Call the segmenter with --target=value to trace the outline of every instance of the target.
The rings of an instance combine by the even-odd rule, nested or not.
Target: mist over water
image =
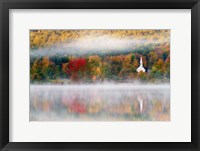
[[[30,85],[30,121],[170,121],[170,85],[154,85],[144,86],[120,84],[118,85],[109,84],[107,85],[62,85]]]

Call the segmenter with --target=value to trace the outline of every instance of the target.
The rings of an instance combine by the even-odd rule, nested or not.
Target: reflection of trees
[[[169,120],[170,106],[169,98],[169,94],[164,91],[152,90],[131,90],[123,89],[89,88],[76,88],[64,87],[62,88],[47,88],[45,89],[41,88],[31,90],[30,100],[30,107],[31,111],[39,112],[51,112],[55,113],[59,117],[61,113],[66,117],[75,115],[82,115],[84,114],[86,118],[91,118],[98,121],[98,118],[103,117],[112,119],[114,116],[116,119],[131,120]],[[81,116],[77,117],[81,119]]]
[[[38,111],[42,111],[46,112],[51,110],[55,110],[59,111],[60,107],[62,107],[61,104],[61,97],[62,91],[54,91],[54,89],[46,89],[40,90],[42,89],[37,89],[32,91],[31,90],[30,101],[31,99],[30,104],[30,108],[31,108]]]

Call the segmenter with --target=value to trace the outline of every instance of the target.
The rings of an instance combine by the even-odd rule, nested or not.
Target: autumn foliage
[[[70,75],[71,75],[71,79],[73,80],[77,80],[79,79],[79,75],[80,77],[86,70],[86,60],[83,58],[78,58],[76,59],[70,60],[68,64],[67,65],[67,71],[66,73]]]
[[[147,82],[163,81],[169,82],[170,78],[170,55],[169,30],[68,30],[33,30],[30,34],[30,44],[32,49],[34,49],[30,51],[44,51],[39,48],[49,48],[56,43],[56,47],[63,42],[81,38],[85,36],[89,37],[102,36],[108,36],[120,39],[126,39],[127,37],[131,40],[145,40],[143,47],[137,47],[133,49],[120,51],[115,51],[118,53],[113,53],[112,51],[101,50],[107,53],[97,53],[93,50],[87,54],[81,55],[77,53],[85,50],[80,49],[76,54],[75,50],[73,55],[66,54],[61,56],[60,54],[42,56],[38,57],[31,57],[30,64],[30,76],[31,82],[54,82],[52,81],[63,79],[68,82],[84,82],[88,83],[92,82],[107,81],[123,82],[130,81],[139,80]],[[137,73],[137,69],[140,64],[140,59],[142,56],[143,65],[145,69],[146,73]],[[155,45],[149,45],[147,41],[153,41],[158,43]],[[65,49],[64,51],[74,51]],[[33,50],[37,48],[39,50]]]

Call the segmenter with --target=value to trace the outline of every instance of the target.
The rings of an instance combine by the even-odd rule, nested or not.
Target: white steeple
[[[145,67],[144,69],[143,64],[142,57],[140,57],[140,65],[137,69],[138,74],[140,71],[145,72]]]
[[[143,66],[142,56],[141,58],[140,56],[140,66]]]

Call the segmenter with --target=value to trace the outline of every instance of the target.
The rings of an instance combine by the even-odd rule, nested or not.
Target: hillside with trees
[[[120,83],[127,82],[133,82],[137,81],[153,83],[158,82],[170,82],[170,30],[30,30],[30,77],[31,83],[46,82],[63,84],[64,83],[90,83],[107,82],[107,81]],[[137,72],[137,68],[139,67],[141,58],[142,56],[143,65],[146,71],[147,72]]]

